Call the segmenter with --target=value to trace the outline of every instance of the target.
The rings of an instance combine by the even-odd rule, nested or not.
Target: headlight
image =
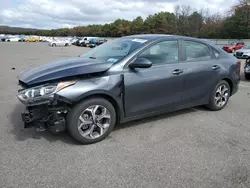
[[[50,96],[59,91],[67,87],[76,83],[76,81],[65,81],[67,82],[62,82],[55,84],[49,84],[35,87],[24,90],[19,92],[18,97],[20,100],[24,101],[29,99],[32,98],[32,99],[46,96]]]

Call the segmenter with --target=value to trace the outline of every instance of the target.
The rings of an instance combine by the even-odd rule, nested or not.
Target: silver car
[[[53,47],[60,46],[70,46],[71,44],[71,42],[67,40],[54,40],[50,42],[49,45]]]
[[[250,57],[250,45],[246,46],[241,49],[235,51],[233,55],[238,58],[241,59],[249,59]]]

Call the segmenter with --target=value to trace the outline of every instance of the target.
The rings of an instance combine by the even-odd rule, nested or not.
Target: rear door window
[[[203,61],[211,59],[213,57],[212,53],[210,49],[207,45],[198,42],[190,41],[184,41],[184,45],[186,58],[186,61]]]

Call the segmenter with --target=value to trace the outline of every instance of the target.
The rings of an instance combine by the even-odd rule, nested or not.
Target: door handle
[[[174,75],[178,75],[184,72],[182,71],[184,70],[177,69],[172,72]]]
[[[213,65],[212,68],[212,70],[216,70],[220,69],[220,66],[216,65]]]

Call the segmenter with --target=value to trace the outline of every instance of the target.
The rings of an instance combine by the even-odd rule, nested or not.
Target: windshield
[[[244,49],[250,49],[250,46],[245,46]]]
[[[100,59],[106,62],[111,62],[116,63],[118,62],[126,56],[130,54],[130,53],[144,45],[147,41],[148,40],[136,38],[118,38],[120,39],[115,39],[99,46],[80,56],[83,57],[95,59]]]

